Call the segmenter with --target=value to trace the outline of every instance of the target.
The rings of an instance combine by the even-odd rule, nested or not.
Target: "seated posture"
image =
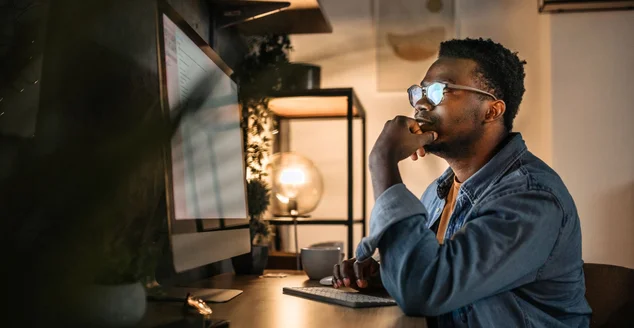
[[[574,201],[557,173],[528,150],[520,133],[510,132],[524,92],[524,63],[515,54],[492,40],[467,39],[442,42],[436,63],[431,66],[422,82],[408,89],[410,104],[416,109],[414,118],[399,116],[386,123],[371,152],[369,162],[375,200],[371,218],[369,236],[363,239],[356,250],[356,257],[334,267],[334,287],[349,286],[368,288],[376,276],[406,314],[433,317],[440,327],[588,327],[591,310],[585,298],[585,285],[582,265],[580,224]],[[401,180],[398,163],[409,157],[416,160],[431,153],[446,160],[450,167],[426,189],[420,200],[408,190]],[[373,258],[377,249],[380,261]]]

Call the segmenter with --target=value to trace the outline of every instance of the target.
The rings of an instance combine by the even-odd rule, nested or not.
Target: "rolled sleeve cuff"
[[[361,240],[356,251],[356,258],[361,261],[373,255],[384,232],[391,226],[407,218],[419,215],[427,217],[427,211],[419,199],[407,189],[405,185],[401,183],[392,186],[385,191],[378,197],[371,214],[370,229],[370,234]]]

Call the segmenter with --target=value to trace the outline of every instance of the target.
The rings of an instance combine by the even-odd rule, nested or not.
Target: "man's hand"
[[[410,158],[414,161],[425,156],[425,150],[421,145],[421,147],[417,149],[417,151],[410,155]],[[423,131],[417,123],[416,125],[410,128],[410,131],[415,134],[421,134],[425,133]],[[434,136],[434,140],[438,137]]]
[[[396,116],[394,119],[387,121],[371,152],[370,156],[375,157],[380,157],[383,161],[387,161],[393,163],[397,163],[410,156],[414,160],[425,155],[423,147],[436,139],[437,135],[434,131],[423,132],[420,128],[419,124],[415,119],[404,116]]]
[[[424,156],[424,150],[422,147],[434,141],[437,136],[436,132],[430,131],[422,132],[418,122],[414,119],[403,116],[398,116],[386,123],[370,154],[369,166],[375,200],[386,190],[392,186],[403,182],[402,181],[398,167],[399,162],[417,152],[417,156]]]
[[[371,287],[376,288],[382,287],[380,280],[379,271],[380,267],[377,261],[370,257],[362,262],[358,261],[354,258],[342,261],[342,264],[336,264],[333,269],[333,277],[332,281],[334,289],[344,286],[357,289],[362,288],[367,288]]]

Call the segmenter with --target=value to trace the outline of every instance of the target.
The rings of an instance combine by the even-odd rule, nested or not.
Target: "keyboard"
[[[349,307],[356,308],[388,306],[396,305],[396,303],[393,299],[386,297],[382,297],[367,295],[357,292],[351,292],[333,288],[331,287],[283,287],[283,293],[286,294],[296,296],[332,304],[336,304]]]

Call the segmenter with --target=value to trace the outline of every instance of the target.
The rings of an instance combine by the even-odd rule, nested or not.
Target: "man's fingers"
[[[355,261],[355,262],[353,266],[354,272],[357,279],[356,283],[359,288],[366,288],[368,284],[366,279],[369,279],[365,264],[364,262]]]
[[[408,119],[407,122],[409,129],[413,134],[420,135],[421,142],[421,148],[418,149],[416,153],[411,155],[412,160],[416,160],[425,156],[425,152],[422,146],[426,145],[434,141],[437,137],[437,133],[432,131],[424,132],[422,131],[418,122],[412,119]]]
[[[341,283],[340,270],[340,266],[339,264],[335,264],[333,268],[333,277],[332,281],[333,287],[337,288],[340,287]]]
[[[353,259],[348,259],[350,260],[343,261],[340,266],[340,275],[344,285],[347,287],[351,287],[349,286],[356,281],[356,276],[354,271],[353,264],[357,260]]]
[[[363,262],[355,261],[354,265],[353,266],[354,273],[357,279],[363,280],[367,279],[366,274],[364,271],[364,269]]]
[[[415,134],[423,134],[423,132],[420,128],[418,122],[413,122],[416,124],[411,123],[409,124],[409,128],[412,133]],[[411,155],[410,156],[411,160],[415,161],[419,158],[423,157],[424,155],[424,149],[421,153],[422,148],[419,149],[419,150]]]
[[[419,143],[421,147],[431,143],[432,142],[437,139],[437,133],[432,131],[428,131],[430,132],[425,132],[417,136],[419,140]]]
[[[412,123],[409,124],[409,129],[411,133],[416,134],[422,134],[423,132],[420,128],[418,122],[414,121],[412,125]]]
[[[424,147],[423,149],[422,147],[418,149],[416,153],[418,157],[419,157],[421,158],[425,156],[425,152]]]

